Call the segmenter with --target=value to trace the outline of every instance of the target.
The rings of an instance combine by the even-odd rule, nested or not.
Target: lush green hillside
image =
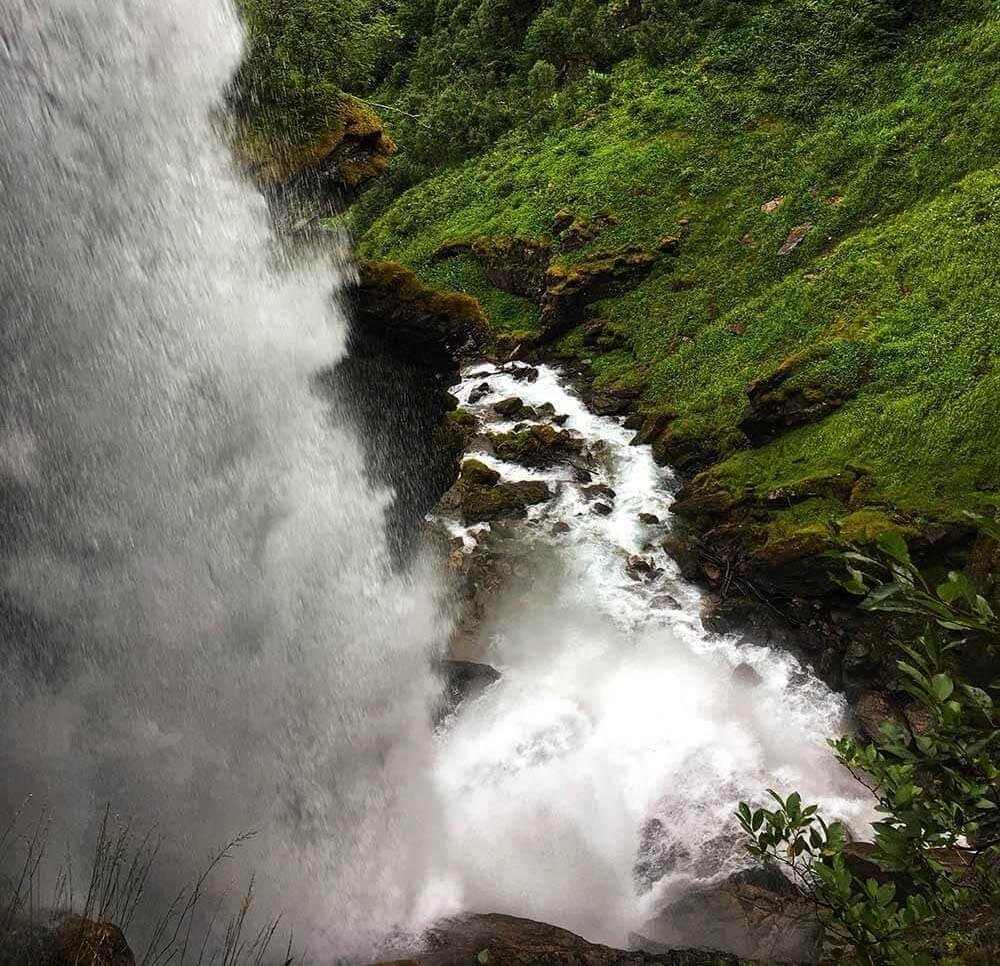
[[[587,245],[557,255],[556,264],[572,263],[599,249],[635,244],[650,249],[665,235],[679,235],[680,251],[627,294],[590,308],[624,348],[583,347],[581,328],[564,337],[561,347],[592,359],[599,384],[641,386],[640,409],[675,413],[672,433],[705,443],[722,458],[708,472],[729,494],[758,493],[853,466],[867,473],[852,497],[817,497],[768,517],[771,533],[845,521],[855,537],[893,513],[897,524],[919,526],[925,517],[956,519],[961,508],[988,505],[1000,480],[1000,375],[996,368],[1000,318],[1000,18],[987,0],[742,0],[627,0],[609,5],[597,0],[489,0],[352,2],[342,17],[355,34],[368,21],[378,42],[360,66],[348,57],[315,75],[381,105],[382,120],[401,149],[388,174],[349,214],[363,255],[407,263],[432,284],[479,296],[498,331],[537,328],[538,305],[495,289],[470,255],[434,263],[432,253],[443,243],[484,235],[551,240],[553,217],[564,209],[585,220],[608,215],[612,222]],[[793,371],[781,390],[846,400],[829,415],[751,448],[737,425],[747,405],[747,386],[786,365]],[[289,54],[266,69],[301,82],[309,70],[288,71]],[[794,229],[809,226],[797,248],[778,253]],[[298,8],[324,8],[323,0],[298,0]],[[314,64],[308,45],[294,56]]]
[[[519,127],[481,156],[446,170],[397,198],[360,238],[365,254],[408,262],[433,283],[478,294],[501,326],[530,326],[535,307],[492,289],[470,257],[432,265],[430,255],[443,242],[480,234],[545,236],[559,208],[587,217],[606,211],[617,220],[588,249],[635,243],[651,247],[664,233],[682,235],[680,255],[629,294],[600,307],[628,340],[628,347],[594,359],[602,379],[636,381],[646,387],[641,407],[676,411],[686,433],[717,436],[727,457],[714,471],[734,493],[749,485],[762,491],[854,464],[870,471],[863,502],[946,516],[996,499],[990,489],[1000,483],[1000,375],[995,367],[1000,328],[1000,22],[985,3],[941,3],[874,47],[834,16],[857,4],[788,1],[748,5],[741,24],[708,31],[678,63],[654,64],[637,55],[574,85],[577,121],[567,116],[566,94],[550,96],[556,122],[548,133]],[[792,359],[801,384],[825,383],[853,397],[831,416],[750,450],[734,427],[747,403],[746,386]],[[852,509],[817,499],[812,507],[797,507],[786,524],[846,518]],[[814,224],[794,252],[777,254],[793,227]],[[761,206],[783,195],[784,201],[768,214]],[[579,331],[565,341],[579,346]]]

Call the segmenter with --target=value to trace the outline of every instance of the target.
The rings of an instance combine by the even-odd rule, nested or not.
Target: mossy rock
[[[478,460],[468,459],[463,462],[461,469],[461,479],[463,483],[480,486],[492,486],[498,483],[501,478],[500,473]]]
[[[363,187],[384,172],[398,147],[386,132],[378,115],[365,104],[345,94],[338,98],[332,98],[324,114],[324,123],[301,140],[278,137],[254,119],[246,120],[239,126],[235,145],[238,157],[252,170],[260,188],[267,190],[304,176],[316,177],[343,191],[356,195]]]
[[[481,522],[488,522],[504,518],[516,518],[525,516],[529,506],[547,501],[553,495],[545,482],[528,481],[482,485],[477,485],[463,480],[460,484],[460,506],[463,519],[466,524]]]
[[[438,291],[427,285],[409,268],[393,262],[360,261],[358,268],[359,280],[351,294],[355,307],[352,337],[355,341],[373,340],[383,350],[412,364],[452,373],[464,355],[478,351],[488,339],[489,326],[478,300],[463,293]]]
[[[530,427],[522,431],[503,434],[496,434],[491,437],[498,457],[504,460],[531,467],[547,467],[581,453],[584,442],[567,431],[557,429],[549,424]]]
[[[891,519],[885,510],[870,507],[857,510],[840,519],[840,536],[847,542],[852,544],[873,546],[887,533],[900,533],[904,535],[913,535],[913,529],[902,526]]]
[[[551,340],[564,334],[584,321],[584,309],[591,303],[623,293],[634,287],[651,273],[659,256],[635,245],[621,249],[600,251],[581,261],[568,266],[557,266],[550,268],[546,276],[541,318],[541,338]]]
[[[491,284],[502,291],[536,302],[541,300],[547,284],[547,274],[552,258],[551,248],[548,243],[521,236],[505,237],[480,236],[475,238],[445,243],[435,250],[431,259],[434,264],[462,255],[471,255],[479,262]]]

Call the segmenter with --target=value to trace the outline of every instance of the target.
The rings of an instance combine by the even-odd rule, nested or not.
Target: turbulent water
[[[368,953],[384,934],[460,908],[516,912],[616,943],[675,890],[740,864],[727,826],[734,802],[770,784],[799,787],[846,817],[860,813],[831,766],[821,736],[838,730],[842,704],[788,657],[702,631],[697,592],[679,581],[662,551],[642,549],[655,534],[636,520],[641,510],[669,519],[669,482],[615,421],[591,416],[549,370],[517,393],[569,414],[568,428],[605,447],[602,474],[618,493],[610,516],[593,516],[575,485],[561,483],[555,504],[534,511],[523,532],[544,550],[548,569],[535,594],[500,607],[487,657],[503,670],[503,680],[433,737],[427,708],[434,695],[427,656],[446,638],[434,579],[418,561],[394,570],[383,531],[391,495],[371,488],[355,433],[341,414],[310,392],[313,375],[343,353],[345,321],[330,294],[338,282],[335,263],[290,266],[273,247],[262,199],[235,175],[211,116],[242,49],[235,15],[224,0],[6,0],[0,11],[0,332],[3,341],[0,425],[0,618],[0,809],[11,813],[28,794],[50,803],[57,839],[79,869],[104,802],[141,825],[157,822],[165,844],[149,894],[152,910],[198,873],[212,850],[245,828],[260,834],[212,889],[242,885],[255,865],[261,910],[288,913],[315,957]],[[624,574],[627,556],[649,552],[671,581],[672,602]],[[509,376],[490,374],[493,391],[476,409],[514,390]],[[733,681],[740,662],[757,668],[760,685]],[[556,519],[571,523],[569,534],[551,536]],[[14,850],[0,856],[5,872],[19,860]]]
[[[292,269],[271,252],[265,207],[252,187],[237,180],[210,116],[241,54],[236,15],[224,0],[8,0],[0,7],[0,312],[2,335],[3,636],[0,687],[0,810],[11,811],[28,793],[51,804],[56,854],[68,838],[82,854],[104,802],[143,825],[156,821],[165,841],[155,883],[163,896],[201,871],[209,852],[243,829],[258,829],[258,839],[226,873],[245,885],[248,865],[257,866],[260,907],[291,912],[312,950],[365,948],[372,936],[405,919],[427,865],[434,820],[427,769],[428,648],[439,638],[431,587],[424,578],[392,576],[382,533],[388,496],[368,487],[357,440],[310,392],[310,376],[341,354],[346,326],[330,296],[337,274],[329,265]]]
[[[735,637],[710,634],[701,626],[701,593],[681,579],[662,545],[671,525],[672,479],[614,418],[596,417],[566,387],[556,371],[542,365],[536,382],[515,378],[516,369],[479,366],[468,371],[456,394],[492,432],[513,428],[491,409],[496,401],[515,396],[531,407],[552,404],[598,459],[591,483],[574,482],[567,466],[537,472],[497,459],[486,450],[473,454],[511,480],[548,480],[557,498],[532,509],[520,532],[536,546],[535,589],[507,601],[482,634],[480,657],[503,671],[503,678],[457,715],[439,742],[434,771],[452,851],[451,875],[438,885],[443,897],[452,888],[455,905],[525,914],[572,928],[590,938],[617,945],[683,890],[746,867],[747,859],[732,819],[739,800],[759,800],[765,787],[799,791],[826,812],[861,826],[870,815],[854,784],[833,762],[825,736],[842,733],[845,703],[799,665],[794,657]],[[444,519],[470,551],[482,526],[468,528]],[[652,564],[653,573],[628,575],[627,568],[638,556]],[[615,496],[586,491],[603,483]],[[605,516],[593,511],[599,501],[611,510]],[[661,522],[642,523],[638,515],[650,514]]]

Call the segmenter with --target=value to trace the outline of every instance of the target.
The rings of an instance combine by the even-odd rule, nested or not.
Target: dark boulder
[[[447,659],[435,661],[432,667],[443,683],[443,694],[436,716],[439,721],[456,710],[463,702],[473,700],[478,697],[490,686],[501,678],[501,673],[487,664]]]
[[[643,933],[659,950],[668,946],[702,946],[727,950],[742,958],[769,962],[780,961],[811,963],[818,962],[821,949],[821,927],[810,902],[800,896],[791,884],[776,870],[756,869],[734,874],[719,884],[696,890],[666,908],[654,919],[644,925]]]
[[[496,434],[491,437],[496,454],[499,458],[531,467],[547,467],[560,462],[566,462],[571,457],[582,453],[583,441],[568,432],[546,424],[532,427],[518,432]]]
[[[501,475],[498,471],[475,459],[467,459],[462,463],[460,478],[462,483],[481,486],[491,486],[496,484],[501,480]]]
[[[460,507],[463,519],[466,524],[495,521],[499,519],[524,517],[529,506],[550,500],[552,493],[544,482],[528,481],[480,486],[464,484],[460,481],[458,489],[460,494]]]

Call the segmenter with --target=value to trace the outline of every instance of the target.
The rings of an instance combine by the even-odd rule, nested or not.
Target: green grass
[[[942,3],[886,58],[862,61],[806,44],[820,93],[795,99],[778,60],[734,68],[733,36],[715,32],[681,63],[657,68],[636,57],[620,63],[606,76],[607,97],[546,135],[518,128],[481,156],[429,178],[397,198],[358,240],[364,255],[407,262],[430,283],[479,296],[499,331],[533,325],[535,307],[494,290],[468,258],[431,265],[430,254],[443,242],[480,234],[545,236],[555,212],[564,207],[584,216],[609,211],[617,221],[589,249],[621,244],[652,245],[665,234],[682,234],[682,252],[627,295],[596,307],[630,338],[631,350],[594,357],[600,382],[644,381],[644,409],[670,408],[695,430],[728,439],[746,403],[746,385],[791,357],[803,356],[802,376],[852,388],[857,396],[821,423],[791,431],[764,448],[734,450],[712,471],[733,488],[774,486],[854,464],[868,468],[875,481],[870,498],[945,519],[997,498],[983,489],[1000,483],[1000,376],[996,367],[1000,314],[1000,22],[987,6],[973,3]],[[815,226],[791,255],[776,254],[791,229],[809,220]],[[786,201],[769,215],[760,206],[781,194]],[[761,4],[759,28],[781,5]],[[570,333],[563,347],[580,347],[579,333]],[[837,515],[825,502],[813,517]],[[766,50],[757,37],[747,50]],[[743,31],[756,37],[753,17]]]

